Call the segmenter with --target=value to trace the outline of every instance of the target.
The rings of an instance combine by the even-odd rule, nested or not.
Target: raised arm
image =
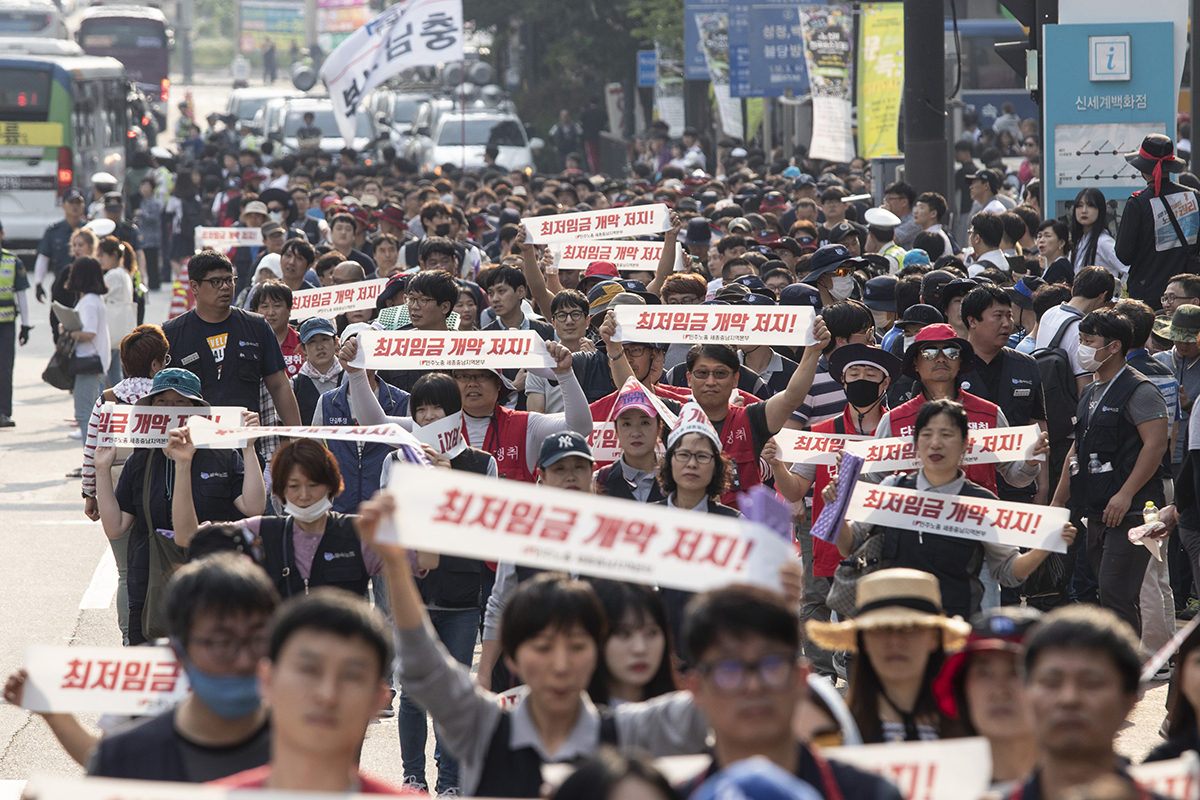
[[[610,309],[598,329],[608,357],[611,376],[615,386],[622,387],[629,378],[635,376],[624,352],[623,342],[614,341],[616,324],[614,312]],[[653,387],[643,384],[644,388],[648,391],[654,391]]]
[[[111,467],[115,461],[116,448],[111,446],[95,448],[94,460],[96,471],[96,497],[101,522],[106,536],[113,540],[120,538],[134,522],[134,515],[123,511],[118,504],[113,484]]]
[[[657,267],[655,277],[647,287],[648,292],[658,295],[666,279],[673,273],[677,254],[677,237],[684,224],[676,213],[671,210],[669,220],[671,227],[665,234],[663,249]]]
[[[388,423],[399,424],[407,430],[412,430],[412,417],[392,417],[385,414],[375,394],[371,389],[369,381],[364,370],[349,365],[358,353],[357,336],[348,340],[339,350],[337,357],[347,375],[348,383],[348,396],[352,415],[361,425],[376,425]]]
[[[549,316],[554,294],[547,287],[546,280],[538,263],[536,249],[534,245],[526,243],[527,233],[524,226],[519,226],[518,232],[513,243],[519,247],[522,259],[522,269],[528,285],[530,299],[536,303],[542,315]]]
[[[806,346],[805,352],[798,367],[793,373],[785,389],[767,400],[765,408],[767,426],[771,435],[778,433],[796,409],[803,403],[808,394],[814,380],[821,354],[830,341],[830,335],[821,317],[817,316],[814,321],[813,332],[818,344]]]
[[[180,427],[168,433],[167,455],[176,463],[176,474],[171,509],[175,543],[181,547],[186,548],[199,525],[194,505],[191,468],[196,449],[190,438],[190,433],[187,427]],[[251,464],[257,465],[257,458],[245,465],[246,472],[251,471]]]

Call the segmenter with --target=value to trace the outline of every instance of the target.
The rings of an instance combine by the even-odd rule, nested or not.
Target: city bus
[[[67,28],[59,8],[50,0],[5,0],[0,5],[0,37],[9,37],[49,39],[68,39]]]
[[[125,172],[128,126],[126,104],[127,91],[125,68],[117,59],[82,55],[51,55],[23,52],[0,41],[0,216],[5,228],[5,248],[24,252],[34,248],[48,225],[62,217],[60,198],[71,186],[87,190],[94,172],[111,172],[121,183]]]
[[[92,6],[81,13],[76,39],[88,55],[114,57],[124,65],[128,76],[151,101],[160,131],[165,129],[170,87],[169,72],[169,55],[174,39],[163,12],[157,8],[128,5]]]

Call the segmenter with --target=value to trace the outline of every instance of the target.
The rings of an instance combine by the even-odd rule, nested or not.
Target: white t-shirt
[[[968,273],[969,277],[974,278],[987,268],[995,267],[1006,273],[1010,272],[1010,266],[1001,250],[992,250],[983,254],[973,263],[968,268]]]
[[[79,342],[76,347],[76,355],[82,357],[99,355],[104,371],[108,371],[111,360],[111,352],[104,299],[100,294],[90,293],[83,295],[74,307],[80,318],[83,332],[95,333],[95,338],[87,342]]]
[[[1040,322],[1036,339],[1036,349],[1047,348],[1060,327],[1069,318],[1077,321],[1068,326],[1060,343],[1061,347],[1067,352],[1073,373],[1077,376],[1091,374],[1081,368],[1078,361],[1079,334],[1078,327],[1078,322],[1082,317],[1077,310],[1060,305],[1047,311]]]
[[[104,279],[109,291],[103,296],[107,320],[107,324],[110,343],[114,343],[118,346],[125,336],[132,332],[136,326],[137,311],[133,295],[134,288],[131,275],[123,268],[119,267],[105,272]]]

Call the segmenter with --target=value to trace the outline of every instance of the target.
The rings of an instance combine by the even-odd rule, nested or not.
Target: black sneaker
[[[0,428],[11,428],[16,426],[15,422],[9,417],[5,415],[0,414]]]
[[[1181,620],[1190,620],[1194,618],[1200,610],[1200,601],[1195,598],[1190,598],[1184,608],[1177,610],[1175,614],[1176,619]]]

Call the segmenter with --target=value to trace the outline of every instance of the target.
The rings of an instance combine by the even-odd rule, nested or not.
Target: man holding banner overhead
[[[693,396],[721,437],[722,449],[735,464],[733,487],[721,497],[721,503],[737,508],[737,494],[771,479],[769,469],[761,459],[763,449],[772,436],[778,433],[811,389],[820,356],[830,337],[823,320],[807,309],[781,309],[772,306],[724,307],[680,307],[688,310],[659,312],[636,306],[623,306],[609,313],[601,327],[615,383],[622,386],[633,374],[624,351],[624,342],[695,341],[686,359],[689,386]],[[741,364],[733,346],[721,342],[744,344],[798,343],[808,344],[803,357],[784,390],[764,401],[739,406],[732,403]]]

